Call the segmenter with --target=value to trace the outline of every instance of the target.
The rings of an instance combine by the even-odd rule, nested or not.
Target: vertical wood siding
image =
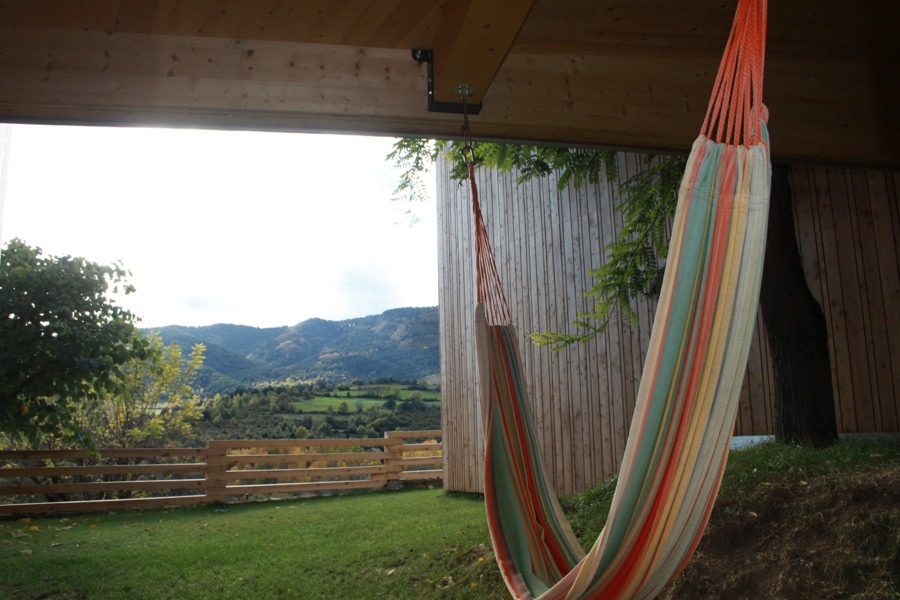
[[[656,301],[645,297],[637,302],[640,327],[630,327],[615,314],[606,334],[556,353],[532,344],[527,334],[539,331],[573,331],[571,322],[592,305],[584,295],[594,284],[587,272],[604,264],[604,247],[616,238],[621,227],[616,186],[603,179],[595,185],[558,190],[556,176],[517,185],[517,174],[480,169],[478,183],[486,222],[522,351],[530,405],[550,476],[558,493],[570,495],[619,470],[650,335]],[[897,191],[900,173],[804,167],[792,169],[799,243],[808,279],[828,318],[840,431],[898,431],[898,397],[900,390],[900,288]],[[482,491],[483,451],[472,324],[474,319],[474,273],[470,200],[467,187],[449,180],[447,163],[438,161],[441,343],[445,486],[451,490]],[[773,431],[774,376],[762,322],[759,314],[735,427],[735,435],[765,434]],[[643,156],[631,153],[618,154],[620,176],[627,177],[643,167]]]
[[[898,207],[900,172],[820,167],[794,167],[791,178],[799,242],[805,273],[812,292],[823,307],[828,325],[830,350],[839,432],[900,432],[900,238],[900,211]]]

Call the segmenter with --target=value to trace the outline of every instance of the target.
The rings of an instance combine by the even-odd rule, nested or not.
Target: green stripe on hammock
[[[766,0],[741,0],[702,136],[695,142],[681,186],[666,271],[620,475],[606,527],[586,555],[572,533],[546,477],[530,416],[515,335],[508,316],[472,179],[478,274],[479,307],[476,311],[477,352],[486,440],[485,496],[488,522],[502,576],[516,599],[652,598],[682,569],[697,546],[712,509],[725,464],[754,323],[762,268],[770,182],[769,148],[761,90]],[[739,106],[743,115],[714,114],[733,105]],[[719,130],[715,141],[706,138],[714,126]],[[743,60],[752,68],[738,69]],[[732,77],[745,78],[735,86]]]

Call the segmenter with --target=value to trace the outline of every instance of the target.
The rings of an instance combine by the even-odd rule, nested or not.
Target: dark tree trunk
[[[772,352],[775,372],[775,418],[776,436],[779,440],[821,447],[835,443],[838,437],[825,317],[821,308],[809,289],[804,276],[795,233],[792,203],[792,193],[788,177],[789,167],[774,165],[771,200],[760,304]]]

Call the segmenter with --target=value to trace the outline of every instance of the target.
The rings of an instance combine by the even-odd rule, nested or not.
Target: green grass
[[[294,408],[305,413],[326,413],[329,407],[336,413],[341,403],[346,401],[350,414],[357,412],[357,403],[362,403],[364,411],[372,406],[381,407],[386,399],[368,397],[364,396],[365,392],[351,391],[351,396],[347,397],[345,392],[338,392],[339,396],[315,396],[314,398],[293,403]],[[421,391],[422,397],[425,402],[440,402],[440,393],[435,391]],[[415,390],[398,390],[401,400],[408,398]]]
[[[392,598],[508,598],[489,546],[482,497],[416,489],[393,493],[379,492],[274,503],[207,507],[0,522],[0,598],[160,598]],[[767,443],[731,454],[715,512],[697,554],[664,597],[754,599],[761,597],[894,598],[900,587],[896,566],[900,560],[900,446],[853,443],[817,450]],[[614,489],[612,479],[562,502],[582,543],[588,547],[603,526]],[[799,597],[800,589],[814,594]]]
[[[900,445],[850,440],[821,449],[771,442],[761,443],[746,450],[730,452],[728,465],[720,491],[720,497],[738,499],[748,489],[767,484],[782,478],[796,479],[829,477],[838,479],[871,470],[872,466],[900,465]]]
[[[496,598],[503,590],[490,555],[481,497],[446,493],[441,490],[412,490],[392,493],[383,492],[261,504],[187,508],[156,511],[0,522],[0,598],[218,598]]]
[[[411,389],[404,384],[365,384],[360,386],[353,386],[348,390],[339,390],[335,392],[344,397],[349,390],[350,396],[379,395],[390,395],[397,394],[402,399],[406,399],[412,394],[418,392],[425,401],[440,401],[440,391],[436,389],[429,389],[421,390]]]
[[[357,397],[335,397],[317,396],[311,399],[293,403],[295,409],[303,411],[305,413],[325,413],[330,406],[334,412],[337,412],[341,403],[346,402],[348,406],[350,415],[357,411],[356,403],[362,403],[364,410],[373,406],[380,407],[384,404],[384,400],[380,399]]]

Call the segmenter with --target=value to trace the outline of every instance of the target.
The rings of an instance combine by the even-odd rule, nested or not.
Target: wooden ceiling
[[[698,133],[737,0],[85,0],[0,0],[0,121],[42,123],[154,125],[294,131],[322,131],[443,137],[459,135],[460,116],[428,111],[428,66],[411,59],[411,49],[433,49],[434,100],[457,102],[454,87],[469,83],[484,107],[471,123],[477,138],[686,152]],[[775,157],[785,160],[900,168],[898,72],[900,10],[892,0],[843,1],[774,0],[770,7],[765,90]]]

